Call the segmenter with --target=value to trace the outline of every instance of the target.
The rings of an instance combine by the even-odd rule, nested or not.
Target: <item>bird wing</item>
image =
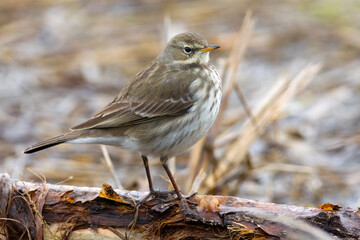
[[[153,63],[146,68],[134,77],[113,101],[99,111],[90,119],[70,129],[73,130],[82,130],[96,128],[109,128],[136,125],[146,122],[153,121],[166,116],[177,116],[186,113],[194,104],[196,100],[190,90],[190,85],[197,77],[185,71],[168,71],[166,67]]]

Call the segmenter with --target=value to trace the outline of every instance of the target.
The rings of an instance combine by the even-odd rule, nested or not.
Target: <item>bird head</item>
[[[173,37],[167,44],[163,52],[159,55],[159,59],[166,64],[192,64],[194,63],[205,64],[209,62],[209,52],[216,49],[221,46],[215,45],[209,45],[204,37],[196,33],[182,33]]]

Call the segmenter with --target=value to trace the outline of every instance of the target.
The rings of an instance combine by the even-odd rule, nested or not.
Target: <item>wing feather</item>
[[[149,69],[154,69],[153,63],[136,75],[114,100],[99,111],[90,119],[70,129],[73,130],[80,130],[96,128],[110,128],[134,125],[156,120],[168,116],[177,116],[186,113],[192,107],[196,100],[190,90],[190,84],[196,79],[193,75],[182,72],[178,74],[173,71],[166,71],[172,74],[164,74],[166,69],[159,67],[150,73]],[[138,90],[138,87],[147,90],[146,94]],[[162,74],[156,74],[156,70],[162,72]],[[181,81],[180,84],[176,84],[176,81]],[[161,79],[154,78],[159,75]]]

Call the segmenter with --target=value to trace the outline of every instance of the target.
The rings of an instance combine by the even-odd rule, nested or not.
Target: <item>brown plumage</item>
[[[121,146],[128,149],[141,152],[146,169],[151,194],[154,193],[149,170],[147,166],[147,155],[159,156],[180,199],[181,195],[167,167],[167,159],[190,147],[206,133],[213,123],[219,109],[221,94],[221,80],[213,65],[209,64],[209,52],[219,47],[208,45],[205,39],[196,33],[183,33],[172,38],[160,55],[141,71],[133,77],[115,99],[99,111],[90,119],[70,129],[68,133],[39,143],[26,149],[24,153],[31,153],[66,142],[73,143],[94,143]]]
[[[70,129],[81,130],[95,128],[122,127],[157,120],[162,117],[175,116],[183,114],[193,105],[194,101],[193,97],[189,91],[189,85],[197,78],[193,74],[179,70],[177,71],[169,71],[166,65],[156,59],[135,76],[113,101],[95,114],[92,118],[85,122]]]

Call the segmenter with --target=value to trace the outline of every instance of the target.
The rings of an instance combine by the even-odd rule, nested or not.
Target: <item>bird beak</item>
[[[214,50],[218,48],[220,48],[220,46],[216,45],[207,45],[206,47],[198,51],[203,53],[208,52]]]

